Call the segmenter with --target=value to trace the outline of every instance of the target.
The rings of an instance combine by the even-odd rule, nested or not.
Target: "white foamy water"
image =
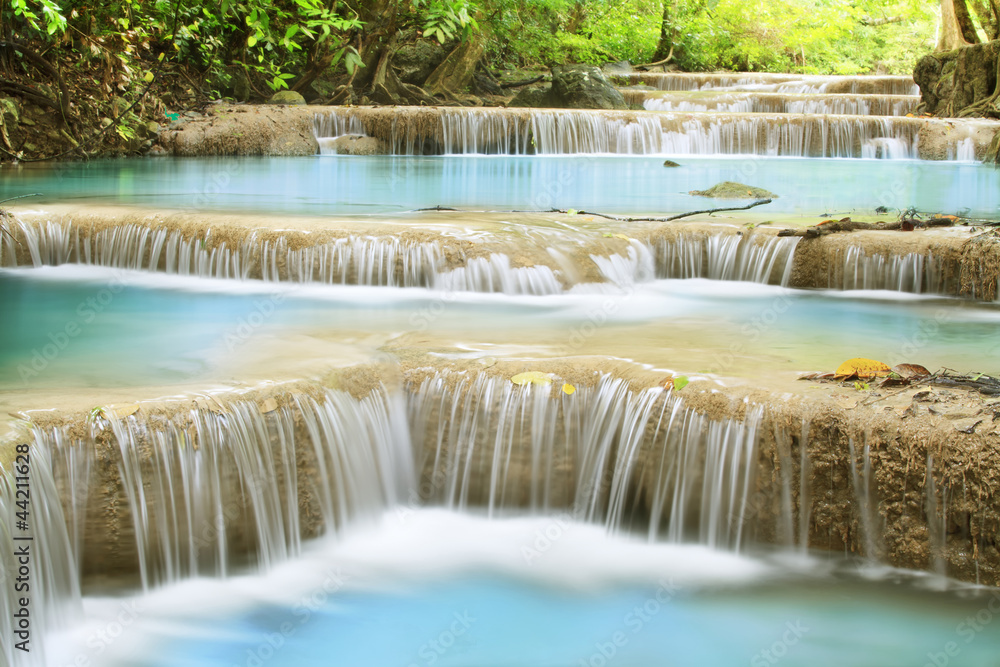
[[[180,641],[210,637],[222,641],[233,638],[233,632],[220,631],[219,620],[272,606],[315,612],[320,603],[336,606],[337,595],[353,592],[401,593],[413,588],[473,576],[500,576],[535,586],[578,593],[594,593],[620,587],[657,585],[661,580],[686,589],[747,584],[779,574],[777,568],[762,561],[696,545],[659,544],[608,535],[602,527],[576,522],[560,515],[493,520],[444,510],[400,506],[385,513],[379,522],[356,525],[336,539],[320,540],[306,546],[301,555],[262,574],[235,576],[227,579],[195,578],[132,597],[85,596],[83,622],[65,631],[53,633],[47,640],[48,667],[68,666],[83,657],[95,667],[125,666],[166,638]]]

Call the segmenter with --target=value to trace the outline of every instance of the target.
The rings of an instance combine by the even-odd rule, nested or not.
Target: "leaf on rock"
[[[552,384],[552,378],[551,374],[534,371],[528,371],[512,376],[511,381],[517,385],[527,385],[532,384],[544,386]]]
[[[131,415],[138,411],[140,405],[136,404],[128,404],[130,405],[113,406],[105,407],[100,410],[101,416],[107,419],[121,419]]]
[[[572,385],[565,382],[562,386],[563,393],[567,395],[571,395],[576,392],[576,388]]]
[[[880,361],[864,358],[852,358],[842,363],[834,373],[837,378],[849,379],[854,377],[863,378],[886,377],[891,371],[890,367]]]
[[[679,391],[689,384],[689,379],[685,376],[678,376],[673,379],[673,383],[674,389]]]
[[[927,377],[931,375],[930,371],[921,365],[915,364],[908,364],[904,363],[892,367],[891,371],[904,379],[909,379]]]

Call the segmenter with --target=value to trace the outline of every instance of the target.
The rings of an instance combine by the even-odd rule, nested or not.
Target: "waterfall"
[[[543,295],[562,293],[564,288],[556,273],[551,267],[544,265],[525,267],[512,267],[508,255],[493,254],[485,258],[469,258],[465,265],[436,275],[434,279],[434,288],[449,291],[498,292],[508,294]]]
[[[577,387],[571,395],[553,386],[516,386],[506,378],[482,374],[436,373],[412,387],[409,409],[415,448],[423,457],[420,490],[423,501],[462,510],[481,506],[490,517],[520,511],[568,513],[572,519],[603,523],[610,531],[639,530],[653,539],[694,540],[713,546],[739,549],[744,535],[743,524],[755,479],[758,430],[764,410],[751,406],[744,420],[714,421],[685,406],[682,399],[660,388],[633,389],[623,380],[602,374],[594,386]]]
[[[744,281],[787,286],[790,280],[795,250],[800,238],[760,234],[692,234],[683,232],[670,237],[661,239],[654,244],[657,277],[678,279],[703,278],[719,280]]]
[[[360,136],[368,136],[363,125],[358,117],[335,114],[316,114],[313,119],[313,133],[320,147],[320,154],[338,154],[334,140],[339,137],[347,135]]]
[[[56,479],[53,473],[53,459],[57,455],[37,441],[32,444],[18,444],[13,462],[0,464],[0,538],[0,585],[4,586],[0,599],[0,652],[4,665],[15,667],[44,664],[45,658],[42,638],[53,629],[65,626],[81,616],[81,603],[77,533],[67,519],[80,520],[72,514],[65,516]],[[66,505],[75,510],[80,493],[86,493],[86,488],[74,487],[69,489]],[[27,627],[21,625],[22,608],[18,601],[23,598],[29,600]],[[14,519],[21,511],[27,530],[19,527]],[[28,552],[25,563],[15,554],[26,548]],[[28,652],[17,649],[16,644],[26,639]],[[18,631],[28,634],[19,636]]]
[[[919,119],[872,116],[771,115],[717,113],[702,115],[606,111],[497,109],[425,110],[393,116],[391,136],[382,137],[394,154],[503,154],[514,155],[541,154],[743,154],[810,157],[857,157],[916,158],[917,134],[923,122]],[[340,117],[339,123],[346,123],[353,114],[363,114],[383,122],[382,109],[334,110],[326,114]]]
[[[933,254],[908,253],[904,255],[892,254],[868,254],[862,246],[850,246],[845,249],[837,249],[829,262],[828,287],[845,290],[888,290],[918,293],[955,294],[955,282],[942,259]]]
[[[626,255],[614,254],[605,256],[592,254],[591,259],[597,266],[600,272],[608,282],[621,287],[626,287],[641,282],[651,281],[656,276],[654,255],[648,245],[632,239]]]
[[[769,113],[836,115],[887,116],[903,116],[914,111],[920,98],[906,96],[885,97],[881,96],[794,96],[774,94],[728,93],[713,96],[665,95],[640,91],[627,91],[626,99],[642,105],[648,111],[681,112]]]
[[[253,556],[257,568],[262,570],[299,553],[302,537],[332,533],[350,521],[380,513],[409,495],[413,475],[409,441],[401,395],[379,388],[359,400],[344,391],[328,390],[320,396],[297,394],[284,406],[246,400],[189,409],[168,415],[132,415],[121,418],[94,418],[91,438],[70,438],[65,427],[35,430],[36,449],[49,452],[52,460],[45,468],[61,471],[60,478],[41,499],[72,498],[70,514],[58,522],[72,554],[67,567],[74,576],[82,566],[90,574],[108,571],[137,572],[144,589],[197,576],[226,576]],[[88,488],[119,488],[110,497],[86,496]],[[87,521],[102,522],[97,532]],[[97,507],[116,507],[111,515]],[[81,539],[86,529],[90,544]]]
[[[822,94],[826,93],[849,94],[901,95],[916,96],[920,94],[919,88],[910,76],[811,76],[788,74],[748,73],[665,73],[638,72],[612,75],[612,80],[623,85],[643,84],[665,91],[732,90],[748,90],[789,94]]]

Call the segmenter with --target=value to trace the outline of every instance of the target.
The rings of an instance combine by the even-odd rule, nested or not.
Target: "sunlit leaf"
[[[563,393],[567,395],[571,395],[576,392],[576,388],[572,385],[565,382],[562,386]]]
[[[532,384],[545,386],[552,384],[552,378],[550,374],[544,373],[537,371],[529,371],[514,375],[511,379],[512,383],[519,385],[525,385]]]
[[[836,369],[835,373],[836,377],[849,378],[855,377],[862,378],[885,377],[891,372],[891,368],[882,362],[865,358],[853,358],[844,362]]]

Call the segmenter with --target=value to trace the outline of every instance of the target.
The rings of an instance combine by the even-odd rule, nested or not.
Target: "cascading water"
[[[839,76],[806,76],[790,74],[748,73],[663,73],[637,72],[626,74],[614,74],[612,79],[625,85],[645,84],[664,91],[731,90],[749,90],[790,94],[817,94],[832,93],[845,94],[920,95],[919,89],[910,76],[879,76],[861,77]]]
[[[654,245],[657,278],[673,278],[677,279],[700,278],[756,282],[787,286],[790,279],[798,238],[759,234],[692,234],[680,233],[670,237],[659,239]]]
[[[771,113],[856,115],[869,116],[905,116],[916,109],[919,98],[910,96],[842,95],[833,96],[811,95],[798,96],[761,93],[722,93],[712,96],[699,93],[696,98],[690,95],[653,93],[642,91],[626,91],[626,99],[650,111],[680,112]]]
[[[869,116],[835,116],[728,114],[697,115],[656,113],[592,112],[565,110],[478,109],[394,117],[391,136],[382,137],[395,155],[434,154],[504,154],[508,155],[607,154],[743,154],[779,156],[916,158],[917,134],[923,121],[918,119]],[[341,118],[332,124],[346,124],[353,113],[379,116],[380,110],[335,110],[327,113]],[[894,147],[891,151],[879,149],[888,143]]]
[[[9,468],[0,465],[0,563],[0,583],[4,587],[0,599],[0,653],[4,664],[13,667],[45,664],[45,651],[41,640],[47,633],[70,624],[80,616],[80,580],[75,539],[79,537],[80,525],[67,522],[82,519],[72,513],[68,518],[64,513],[61,498],[67,498],[70,509],[76,509],[80,492],[86,493],[86,488],[74,487],[62,495],[53,474],[53,460],[58,455],[36,441],[33,445],[21,444]],[[23,524],[12,520],[19,515]]]
[[[415,447],[423,455],[421,495],[426,502],[462,510],[483,506],[491,517],[521,511],[568,513],[572,518],[605,524],[610,531],[637,530],[650,536],[678,542],[692,539],[711,546],[738,550],[743,540],[747,506],[755,479],[757,437],[763,409],[752,406],[743,422],[711,420],[685,406],[682,399],[659,388],[634,390],[624,381],[603,374],[594,387],[578,387],[571,395],[553,386],[516,386],[503,377],[444,373],[427,377],[411,390],[410,417]]]
[[[253,556],[260,571],[299,553],[302,537],[330,533],[361,517],[376,515],[409,495],[413,477],[410,448],[401,396],[379,387],[359,400],[342,391],[330,390],[318,397],[295,393],[292,403],[281,407],[243,400],[166,415],[141,415],[94,419],[91,437],[70,437],[65,427],[35,430],[35,448],[52,458],[37,471],[56,470],[58,478],[43,485],[50,492],[35,501],[54,514],[46,532],[61,540],[62,548],[50,547],[47,577],[61,576],[71,583],[56,588],[58,595],[72,597],[78,570],[94,575],[108,568],[121,572],[137,572],[144,589],[197,576],[226,576]],[[88,487],[121,488],[110,499],[91,492],[88,502]],[[71,498],[69,515],[62,519],[58,498]],[[104,502],[117,507],[111,516],[103,514]],[[111,521],[95,531],[93,521]],[[55,556],[65,552],[64,562]]]
[[[934,254],[908,253],[904,255],[869,253],[861,246],[850,246],[845,249],[836,251],[829,265],[828,288],[850,290],[887,290],[916,293],[945,294],[955,294],[955,277],[948,270],[940,258]]]

